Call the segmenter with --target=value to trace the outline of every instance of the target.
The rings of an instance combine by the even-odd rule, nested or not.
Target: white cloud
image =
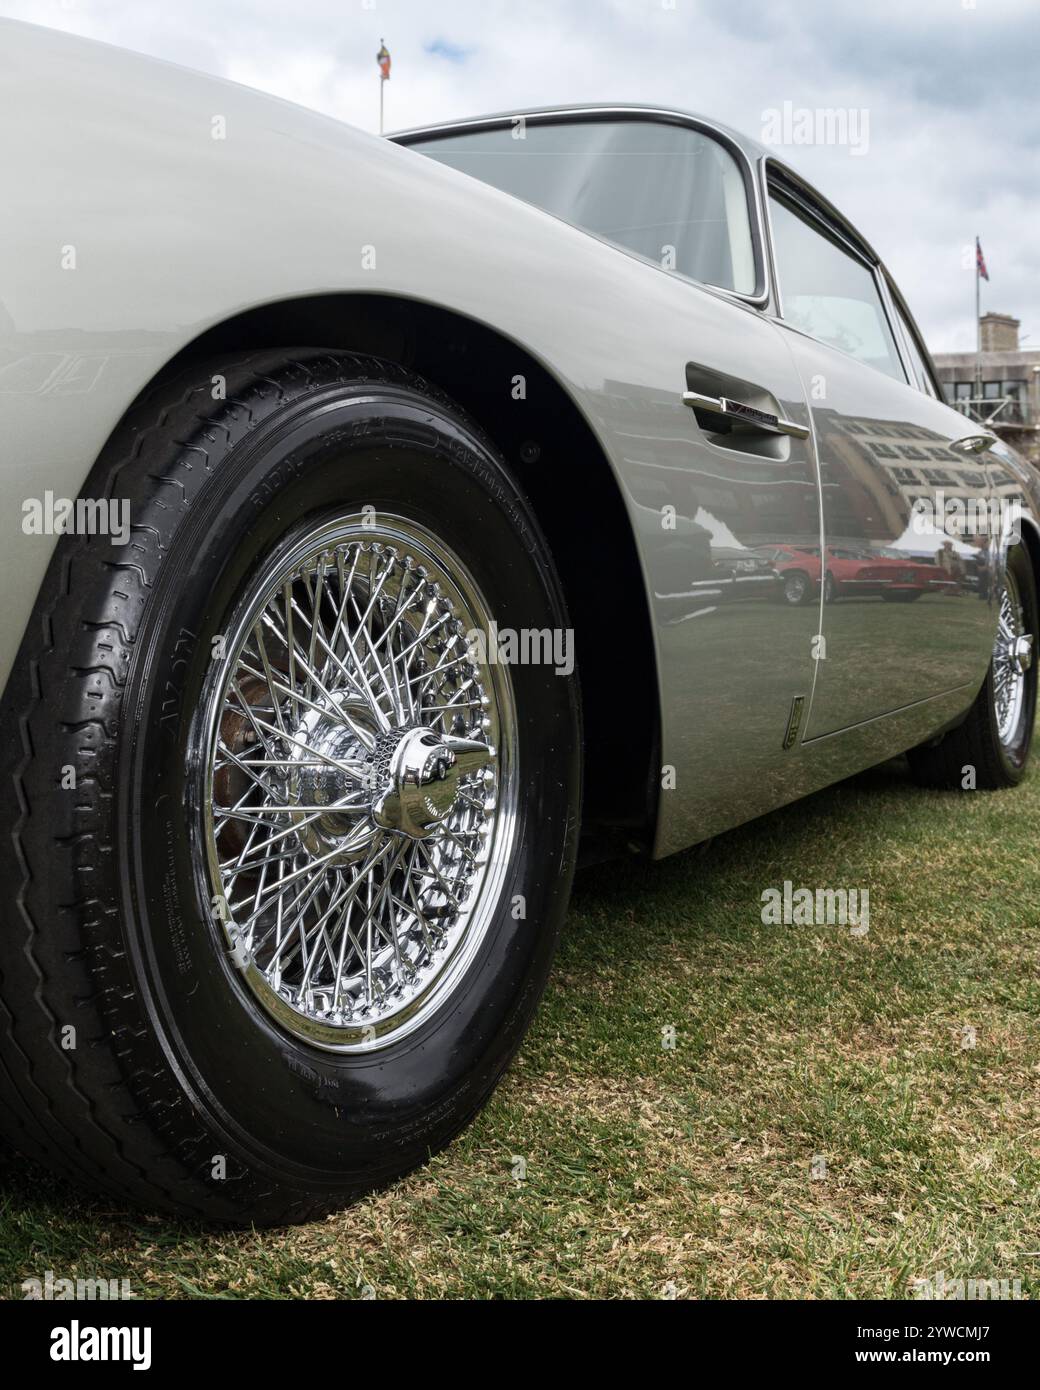
[[[434,6],[415,0],[225,0],[219,6],[199,0],[0,0],[0,13],[70,30],[228,77],[375,130],[380,93],[375,53],[384,37],[394,62],[385,93],[388,130],[450,117],[568,102],[642,101],[700,111],[759,137],[764,109],[781,106],[866,108],[870,122],[869,153],[860,159],[840,147],[797,147],[778,151],[848,215],[886,259],[935,351],[974,346],[972,274],[961,269],[961,248],[980,234],[993,280],[983,287],[984,306],[1014,313],[1040,342],[1040,118],[1035,97],[1038,39],[1035,0],[871,0],[576,0],[438,0]]]

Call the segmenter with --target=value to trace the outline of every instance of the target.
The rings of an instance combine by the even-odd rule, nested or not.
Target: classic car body
[[[5,589],[0,626],[12,905],[0,949],[0,975],[17,1005],[0,1097],[22,1146],[111,1189],[187,1211],[251,1220],[293,1220],[406,1170],[460,1129],[508,1062],[534,1009],[566,906],[578,820],[589,847],[666,855],[967,724],[1000,664],[1019,763],[993,767],[1009,786],[1025,769],[1035,700],[1033,579],[1040,570],[1040,487],[1035,471],[941,400],[917,327],[876,254],[839,213],[769,150],[705,119],[672,109],[614,106],[509,113],[378,138],[229,82],[10,21],[0,25],[4,211],[0,224],[0,501]],[[380,667],[416,594],[412,553],[435,556],[446,589],[485,631],[489,606],[452,547],[484,564],[484,587],[524,583],[523,601],[573,628],[580,692],[522,670],[503,675],[470,658],[487,716],[451,734],[461,687],[428,727]],[[270,385],[318,430],[323,409],[341,458],[314,466],[314,498],[361,505],[352,477],[399,492],[385,524],[391,548],[368,547],[354,511],[331,522],[311,500],[315,544],[278,588],[280,546],[298,534],[278,510],[312,478],[298,453],[273,460]],[[283,866],[314,890],[296,913],[303,942],[291,984],[251,946],[277,887],[277,956],[283,951]],[[54,519],[105,500],[120,469],[137,489],[125,535],[75,548]],[[400,477],[426,488],[431,449],[467,523],[438,559],[428,504],[420,527]],[[298,679],[291,613],[309,596],[312,663],[326,583],[339,583],[323,672]],[[919,518],[943,493],[992,516],[1013,499],[1017,523],[956,533]],[[95,1010],[92,1035],[117,1040],[82,1057],[58,1053],[54,1033],[68,1009]],[[446,825],[480,813],[507,849],[470,851]],[[394,896],[391,867],[437,838],[439,858]],[[412,675],[428,616],[400,659],[409,693],[443,668],[436,652]],[[473,861],[477,909],[462,908],[440,870]],[[501,756],[489,731],[524,716],[539,733]],[[236,1154],[242,1184],[230,1197],[208,1171],[210,1153]],[[253,874],[256,907],[240,929],[226,883]],[[257,351],[263,368],[224,400],[225,366]],[[354,893],[368,874],[367,940],[348,945]],[[398,562],[396,607],[377,641],[368,620],[389,602],[380,587]],[[256,602],[275,652],[233,616]],[[73,804],[57,788],[73,763],[88,778]],[[339,874],[309,938],[312,893]],[[374,845],[397,854],[374,895]],[[801,563],[807,590],[785,603],[785,575]],[[515,802],[477,801],[497,775]],[[175,1169],[151,1171],[153,1130]],[[350,802],[360,766],[379,794]],[[253,817],[228,860],[222,834]],[[490,985],[487,1004],[471,984],[479,958]],[[249,859],[258,824],[268,826],[263,859]],[[228,657],[222,613],[241,641]],[[237,470],[266,470],[250,493]],[[350,588],[364,552],[368,587]],[[429,938],[426,911],[449,925]]]
[[[590,497],[620,496],[639,564],[623,571],[626,585],[642,584],[650,639],[635,660],[654,685],[647,714],[659,729],[639,729],[642,786],[658,763],[677,769],[651,836],[656,854],[668,853],[812,790],[913,744],[965,711],[986,671],[994,617],[985,604],[952,623],[945,660],[926,678],[914,658],[923,637],[946,620],[941,594],[886,619],[867,647],[852,608],[794,613],[780,630],[773,612],[701,601],[697,586],[714,579],[712,524],[748,548],[818,537],[831,536],[863,527],[841,509],[884,507],[871,542],[890,544],[909,524],[910,492],[891,493],[891,473],[869,447],[899,438],[927,443],[952,473],[974,472],[987,495],[1011,480],[1027,499],[1026,533],[1036,537],[1037,481],[998,443],[981,464],[946,448],[966,431],[963,418],[914,382],[908,349],[899,347],[908,380],[892,381],[787,325],[782,316],[767,226],[766,179],[794,176],[756,143],[683,113],[625,108],[556,113],[552,119],[614,117],[687,124],[723,141],[741,167],[751,200],[756,284],[744,296],[706,288],[637,258],[414,151],[234,85],[38,29],[7,23],[2,57],[4,98],[20,114],[18,138],[6,142],[0,373],[7,599],[0,622],[0,673],[12,662],[49,558],[47,545],[21,531],[26,482],[57,497],[76,497],[100,448],[134,398],[169,360],[201,343],[234,341],[236,332],[299,334],[309,310],[323,338],[392,351],[416,328],[396,306],[414,310],[434,334],[443,315],[464,330],[476,323],[547,373],[585,448],[567,466],[582,470]],[[699,427],[682,394],[704,373],[755,385],[812,433],[777,461],[743,452]],[[808,701],[797,748],[781,747],[793,699]],[[806,383],[822,371],[831,386],[825,404],[809,400]],[[810,644],[819,630],[827,637],[827,661],[814,662]],[[855,235],[825,202],[812,196],[842,235]],[[676,531],[661,529],[662,508],[675,507]],[[62,269],[62,248],[73,245],[76,269]],[[765,495],[780,498],[774,518],[760,508]],[[596,524],[576,514],[563,529]],[[707,538],[697,510],[711,514]]]

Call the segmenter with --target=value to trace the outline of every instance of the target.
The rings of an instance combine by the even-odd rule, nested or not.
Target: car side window
[[[906,378],[871,267],[829,237],[774,194],[769,195],[774,254],[784,321],[813,337],[903,382]]]
[[[892,302],[904,338],[911,361],[913,371],[920,389],[928,395],[935,397],[936,393],[930,372],[912,329],[898,305]]]
[[[630,119],[516,123],[444,135],[433,134],[407,142],[416,150],[494,186],[626,250],[697,281],[748,295],[755,294],[757,277],[747,188],[737,160],[717,139],[684,125]]]

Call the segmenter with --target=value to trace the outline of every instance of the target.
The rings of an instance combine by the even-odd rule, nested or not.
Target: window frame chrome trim
[[[920,391],[888,289],[887,277],[882,264],[873,249],[842,214],[810,185],[773,156],[766,154],[759,159],[759,171],[768,237],[770,267],[776,307],[773,318],[790,330],[802,332],[784,318],[782,300],[783,288],[775,253],[775,240],[769,200],[774,193],[791,204],[794,211],[824,236],[857,261],[871,274],[904,378],[904,384]],[[831,346],[807,332],[806,337],[825,346]],[[778,171],[779,178],[770,171]]]
[[[890,293],[887,278],[879,261],[875,266],[875,278],[897,350],[909,385],[923,395],[927,395],[918,382],[912,359],[906,343],[894,302]]]
[[[508,129],[521,117],[528,124],[580,123],[631,120],[683,126],[715,140],[734,158],[745,187],[755,273],[755,289],[751,294],[716,285],[657,266],[662,272],[704,289],[755,308],[763,308],[771,302],[773,286],[770,271],[771,265],[765,231],[761,193],[753,162],[742,145],[729,131],[707,120],[669,108],[618,105],[614,106],[543,108],[446,122],[394,132],[383,138],[407,147],[436,136],[458,135],[485,129]],[[653,267],[654,261],[600,238],[604,243]]]
[[[879,268],[892,309],[894,317],[904,337],[909,336],[928,372],[930,384],[932,388],[930,392],[918,383],[918,389],[925,395],[943,404],[949,404],[941,387],[930,353],[924,343],[923,336],[900,291],[885,266],[880,263]],[[912,372],[912,378],[916,381],[917,374],[913,367],[913,362],[908,346],[908,355]]]

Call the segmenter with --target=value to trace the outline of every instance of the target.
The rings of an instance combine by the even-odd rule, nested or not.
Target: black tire
[[[576,679],[535,664],[511,668],[517,727],[518,830],[487,932],[453,992],[421,1028],[371,1054],[321,1051],[280,1028],[242,986],[216,933],[192,857],[195,820],[193,722],[218,626],[248,574],[294,524],[347,501],[398,512],[441,532],[478,581],[500,628],[566,628],[566,616],[555,568],[532,511],[491,444],[448,400],[393,364],[300,348],[198,364],[150,392],[108,444],[83,492],[130,499],[133,539],[122,550],[102,535],[62,538],[4,697],[3,929],[0,935],[0,1111],[4,1133],[18,1150],[111,1197],[167,1212],[237,1223],[271,1224],[314,1218],[410,1170],[448,1142],[481,1107],[522,1040],[543,989],[570,891],[580,803],[580,726]],[[65,768],[75,769],[77,791],[61,789]],[[62,1047],[65,1026],[75,1027],[75,1048]],[[216,378],[226,382],[226,399],[213,399]]]
[[[784,577],[783,594],[785,601],[792,606],[798,606],[808,601],[811,595],[811,586],[808,575],[802,571],[796,570],[787,572]]]
[[[996,703],[994,665],[991,661],[985,681],[964,722],[938,740],[910,750],[908,756],[913,776],[923,786],[953,789],[1000,789],[1016,786],[1025,775],[1031,748],[1036,714],[1037,686],[1038,612],[1036,583],[1032,565],[1022,543],[1010,547],[1006,564],[1017,589],[1023,629],[1033,640],[1033,660],[1026,674],[1024,697],[1017,722],[1005,741],[1000,737]]]

